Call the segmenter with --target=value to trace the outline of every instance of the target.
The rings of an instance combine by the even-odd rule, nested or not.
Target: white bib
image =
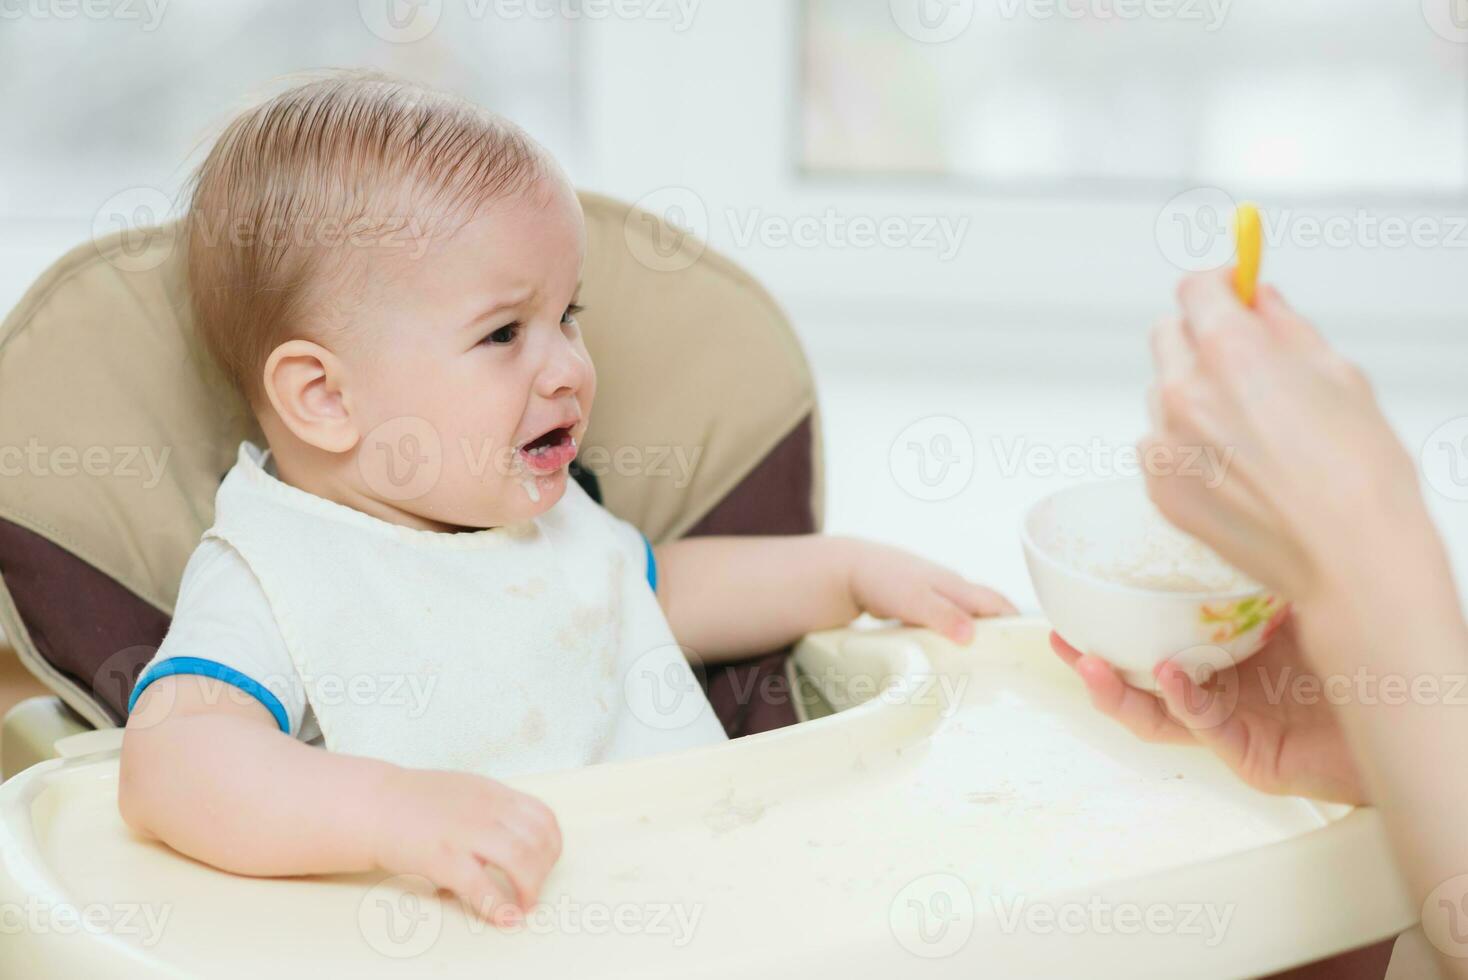
[[[446,534],[394,525],[287,485],[264,470],[268,454],[246,442],[217,496],[215,524],[205,535],[223,539],[241,555],[262,586],[328,749],[413,767],[470,771],[497,778],[638,757],[725,741],[726,735],[676,642],[644,575],[645,547],[635,529],[601,509],[573,479],[558,504],[532,521],[479,531]]]

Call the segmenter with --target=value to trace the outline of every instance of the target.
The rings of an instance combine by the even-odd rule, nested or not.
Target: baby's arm
[[[124,820],[135,830],[215,867],[245,875],[284,876],[383,869],[420,875],[458,895],[477,913],[505,925],[534,904],[542,883],[561,852],[561,837],[555,818],[542,803],[493,780],[466,773],[411,770],[377,760],[329,752],[301,742],[281,731],[268,710],[256,701],[222,695],[219,684],[191,674],[158,678],[143,692],[129,717],[122,753],[118,804]]]
[[[948,570],[896,548],[850,538],[802,535],[773,537],[704,537],[681,539],[655,549],[659,599],[676,639],[708,662],[725,661],[782,647],[811,631],[845,625],[862,612],[935,629],[961,643],[970,639],[973,617],[1014,613],[1009,600]]]

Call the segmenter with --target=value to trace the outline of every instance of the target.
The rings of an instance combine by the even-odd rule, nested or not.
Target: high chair
[[[117,235],[73,250],[44,274],[0,327],[0,447],[20,447],[23,471],[0,480],[0,624],[28,668],[56,694],[21,703],[4,719],[0,829],[0,976],[206,976],[413,975],[679,976],[1131,975],[1221,977],[1266,973],[1388,938],[1415,922],[1373,812],[1254,794],[1202,752],[1138,743],[1090,711],[1075,679],[1045,650],[1046,624],[1026,618],[983,622],[963,649],[923,630],[872,628],[816,633],[797,647],[707,672],[708,698],[734,741],[704,749],[510,781],[549,803],[562,824],[566,850],[523,929],[497,932],[410,876],[356,875],[258,880],[214,870],[130,833],[116,811],[117,760],[128,693],[165,633],[184,563],[211,520],[214,493],[243,438],[261,439],[251,414],[204,356],[190,322],[181,243],[172,225]],[[740,269],[642,212],[583,193],[588,239],[583,328],[600,382],[579,480],[612,511],[658,542],[691,534],[806,533],[821,526],[820,438],[814,384],[790,325],[768,295]],[[1097,920],[1100,908],[1228,914],[1221,942],[1180,926],[1138,934]],[[1046,928],[1058,913],[1078,915],[1086,929]]]
[[[133,681],[164,636],[184,563],[212,518],[214,493],[242,438],[264,443],[248,407],[227,386],[202,350],[190,324],[181,244],[170,227],[125,233],[73,250],[40,278],[0,328],[0,445],[43,448],[49,455],[0,483],[0,624],[26,664],[59,698],[17,706],[4,729],[5,776],[47,756],[58,736],[121,724]],[[686,535],[803,533],[818,530],[821,507],[819,438],[813,381],[787,320],[764,290],[730,263],[607,199],[583,194],[589,241],[581,325],[601,381],[578,477],[604,505],[657,541]],[[712,673],[709,695],[733,737],[794,722],[791,698],[740,699],[741,692],[780,689],[787,657],[778,652]]]

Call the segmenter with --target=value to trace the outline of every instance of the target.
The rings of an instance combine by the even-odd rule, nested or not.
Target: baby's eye
[[[520,331],[520,323],[514,322],[494,331],[481,340],[481,344],[488,344],[495,345],[512,343]]]
[[[575,322],[576,315],[583,311],[585,307],[574,303],[568,306],[562,317],[562,324],[570,324]]]

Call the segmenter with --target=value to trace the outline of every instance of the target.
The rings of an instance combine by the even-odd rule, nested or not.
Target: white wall
[[[836,345],[888,340],[894,327],[911,336],[937,326],[949,338],[979,329],[1032,350],[1038,334],[1053,355],[1091,363],[1117,343],[1135,345],[1154,314],[1168,306],[1179,270],[1162,255],[1155,229],[1163,206],[1179,187],[1097,197],[998,197],[947,185],[881,184],[802,177],[795,165],[799,32],[797,0],[705,0],[685,31],[666,21],[610,18],[587,24],[582,36],[587,136],[583,182],[630,200],[656,193],[650,203],[681,202],[714,246],[754,269],[794,314],[812,344],[837,331]],[[1263,201],[1317,218],[1428,214],[1447,235],[1464,220],[1457,247],[1335,247],[1282,243],[1266,254],[1265,275],[1377,370],[1397,369],[1443,381],[1468,364],[1463,315],[1468,304],[1468,210],[1442,201]],[[843,219],[933,216],[968,229],[957,256],[945,262],[933,249],[899,248],[741,244],[738,236],[753,217],[780,223],[829,211]]]
[[[752,269],[790,311],[815,366],[827,418],[828,528],[899,542],[1003,588],[1024,604],[1033,601],[1016,539],[1024,509],[1049,489],[1106,473],[1003,472],[1001,453],[1021,443],[1055,451],[1130,445],[1144,430],[1143,392],[1151,370],[1144,337],[1154,315],[1169,307],[1179,271],[1161,252],[1154,229],[1171,189],[1102,198],[989,197],[945,185],[874,185],[803,177],[796,170],[797,3],[793,0],[705,1],[684,32],[663,21],[609,19],[586,25],[581,41],[587,129],[581,183],[626,199],[681,205],[716,248]],[[1277,283],[1373,375],[1385,409],[1412,453],[1429,451],[1429,435],[1468,407],[1468,245],[1452,248],[1276,247],[1265,258],[1265,278]],[[829,209],[845,217],[934,215],[970,223],[960,254],[947,262],[922,249],[741,245],[735,236],[753,214],[787,220]],[[888,456],[908,426],[935,415],[958,419],[972,438],[973,480],[952,498],[926,502],[904,492]],[[1460,568],[1468,569],[1468,504],[1424,487]],[[1268,207],[1295,206],[1315,216],[1416,213],[1409,201],[1264,202]],[[1463,209],[1423,201],[1421,213],[1462,217]],[[1348,447],[1342,447],[1340,466],[1353,465]]]

